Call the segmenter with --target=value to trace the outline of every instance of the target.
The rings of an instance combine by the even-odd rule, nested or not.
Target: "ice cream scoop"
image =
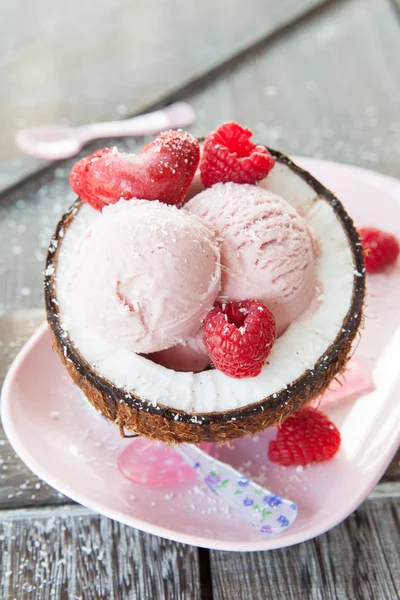
[[[315,267],[313,241],[311,234],[304,220],[290,204],[280,197],[260,187],[253,185],[229,183],[221,183],[205,190],[194,197],[185,206],[187,211],[200,217],[213,228],[221,241],[222,279],[221,296],[230,300],[257,299],[265,303],[275,316],[278,335],[282,334],[293,320],[300,316],[309,306],[315,291]]]
[[[168,349],[148,355],[152,361],[165,367],[176,371],[189,372],[201,372],[211,364],[211,360],[205,347],[203,341],[203,330],[202,326],[195,336]]]
[[[196,334],[206,313],[214,303],[220,289],[220,251],[212,231],[195,216],[171,206],[154,201],[139,200],[121,201],[106,207],[86,230],[67,278],[65,293],[61,293],[64,304],[77,305],[88,328],[114,347],[128,349],[136,353],[151,353],[171,347]]]

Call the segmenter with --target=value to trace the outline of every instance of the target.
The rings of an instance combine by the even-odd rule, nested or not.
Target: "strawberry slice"
[[[70,173],[70,184],[75,193],[83,200],[98,210],[121,199],[128,200],[134,198],[152,200],[158,200],[163,203],[181,206],[198,166],[200,155],[199,142],[187,132],[171,130],[160,134],[137,155],[120,153],[115,147],[102,149],[76,163]]]

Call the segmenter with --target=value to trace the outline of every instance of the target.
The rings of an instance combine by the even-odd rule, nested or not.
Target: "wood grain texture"
[[[142,600],[200,600],[198,553],[196,548],[161,539],[122,525],[104,517],[100,517],[81,507],[68,508],[42,511],[20,511],[16,514],[3,513],[0,528],[0,599],[5,600],[58,600],[119,600],[123,599]]]
[[[400,28],[392,0],[349,0],[331,3],[308,20],[230,61],[233,53],[241,52],[244,38],[227,26],[209,19],[209,2],[186,5],[191,11],[204,10],[203,28],[177,40],[163,58],[162,42],[154,35],[153,62],[137,82],[133,76],[143,67],[131,60],[132,45],[123,37],[115,42],[110,59],[126,48],[124,78],[115,66],[92,73],[90,61],[80,65],[75,81],[83,85],[83,112],[94,119],[123,116],[172,93],[174,84],[181,86],[224,61],[220,46],[212,43],[222,32],[228,65],[191,88],[183,98],[193,103],[199,116],[194,132],[201,135],[220,122],[233,118],[252,126],[258,140],[285,151],[351,163],[400,176],[400,113],[397,99],[400,81],[397,57],[400,53]],[[156,598],[199,598],[197,550],[141,534],[77,506],[53,507],[66,500],[31,475],[0,436],[0,506],[18,510],[0,511],[0,598],[6,600]],[[288,599],[383,600],[400,598],[399,549],[400,458],[398,454],[381,483],[356,513],[329,533],[299,546],[266,553],[244,554],[211,552],[213,597],[224,600],[270,598]],[[0,206],[0,312],[42,306],[41,274],[47,245],[59,215],[74,199],[66,181],[72,161],[63,162],[2,196]],[[58,75],[63,64],[74,65],[71,44],[78,50],[86,33],[93,50],[95,26],[87,27],[91,2],[85,5],[86,16],[78,23],[77,37],[70,36],[63,52],[45,52],[46,45],[66,42],[58,27],[67,32],[75,28],[77,0],[70,1],[65,25],[47,7],[48,0],[42,0],[31,9],[23,45],[17,36],[11,55],[4,56],[0,72],[8,60],[14,79],[19,79],[16,91],[7,91],[0,113],[9,133],[3,137],[9,147],[11,129],[41,120],[78,119],[74,96]],[[172,62],[185,43],[194,46],[196,37],[209,40],[207,67],[203,54],[195,70],[190,57],[179,57],[173,67],[178,76],[171,79]],[[253,46],[256,32],[270,25],[268,6],[285,7],[289,2],[257,2],[252,5],[267,10],[248,20],[250,35],[245,42]],[[9,334],[6,353],[0,347],[0,369],[3,373],[24,332],[15,328],[5,335],[0,323],[0,341]],[[162,9],[171,13],[162,23],[172,37],[182,15],[173,16],[173,0]],[[31,75],[40,55],[55,65],[52,71],[46,62],[36,82]],[[106,90],[101,77],[112,70],[117,89]],[[117,0],[104,10],[123,5],[130,11],[138,10],[139,3]],[[121,149],[134,151],[143,141],[116,141]],[[22,0],[8,5],[9,15],[17,14]],[[0,31],[16,32],[2,16]],[[18,509],[40,503],[52,505],[49,509]],[[105,43],[91,53],[99,64]],[[121,26],[115,13],[109,36]],[[41,9],[50,17],[36,28],[35,19],[41,21]],[[46,71],[53,97],[41,79]],[[291,2],[297,12],[307,4]],[[49,39],[39,30],[47,27]],[[167,77],[157,82],[161,70]],[[34,94],[39,81],[40,97]],[[17,117],[25,119],[20,126]]]
[[[25,343],[33,334],[46,318],[44,309],[29,309],[25,310],[14,311],[0,317],[0,386],[5,376],[7,371],[13,360]]]
[[[0,509],[33,505],[37,506],[51,504],[61,504],[70,503],[71,501],[35,476],[25,465],[14,452],[5,436],[3,429],[0,424]],[[45,318],[44,311],[40,309],[31,309],[12,312],[0,318],[0,389],[7,370],[15,356]]]
[[[2,127],[0,146],[0,188],[9,184],[42,163],[20,155],[14,144],[14,135],[19,128],[60,122],[75,125],[101,120],[118,119],[153,104],[283,27],[328,0],[252,0],[243,11],[242,0],[230,0],[229,5],[208,0],[194,3],[181,0],[116,0],[100,5],[94,0],[72,0],[60,5],[48,0],[38,0],[33,11],[31,0],[15,0],[4,7],[0,29],[2,98],[0,112]]]
[[[307,20],[230,64],[220,73],[184,98],[194,105],[198,114],[195,132],[202,133],[226,120],[235,119],[248,125],[255,133],[257,140],[292,155],[304,155],[352,164],[400,177],[400,110],[397,97],[400,86],[400,70],[397,65],[400,52],[400,20],[396,18],[391,0],[346,0],[329,5]]]
[[[340,525],[326,534],[308,542],[284,549],[267,552],[243,553],[211,552],[211,561],[213,596],[215,600],[231,600],[277,598],[281,600],[382,600],[394,600],[400,597],[400,556],[398,550],[400,546],[400,498],[392,499],[369,500],[355,513]]]
[[[384,475],[381,481],[384,482],[400,482],[400,448],[392,460],[392,461],[388,469]]]
[[[292,154],[301,154],[356,164],[394,175],[400,175],[400,111],[395,99],[400,85],[400,72],[397,61],[400,50],[400,25],[393,15],[393,8],[389,0],[349,0],[331,4],[308,20],[228,66],[214,78],[204,82],[186,97],[197,109],[198,119],[194,132],[201,135],[220,122],[232,118],[247,124],[254,129],[257,140]],[[43,173],[3,196],[0,205],[0,277],[3,283],[0,293],[0,312],[42,305],[41,275],[45,251],[57,220],[74,198],[67,182],[68,173],[74,159],[62,163],[54,170]],[[121,149],[135,151],[144,140],[103,140],[91,149],[116,142]],[[342,64],[348,64],[348,70],[343,70]]]

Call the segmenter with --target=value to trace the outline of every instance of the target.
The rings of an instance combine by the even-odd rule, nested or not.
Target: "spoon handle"
[[[210,456],[194,445],[180,444],[173,447],[192,468],[194,468],[197,474],[211,490],[228,504],[245,519],[258,529],[263,534],[277,534],[287,529],[293,522],[297,515],[297,505],[290,500],[283,498],[260,486],[243,475],[231,466],[217,460]]]
[[[124,120],[112,122],[104,122],[85,125],[75,128],[82,142],[103,137],[126,136],[139,136],[156,133],[163,130],[189,126],[195,121],[195,111],[190,105],[184,102],[176,102],[162,109]]]

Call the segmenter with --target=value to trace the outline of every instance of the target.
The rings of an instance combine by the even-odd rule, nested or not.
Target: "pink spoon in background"
[[[146,438],[140,437],[136,437],[129,445],[125,447],[118,457],[118,469],[123,476],[134,483],[150,486],[166,486],[184,481],[191,478],[195,475],[195,470],[191,467],[171,448],[162,442],[152,441]],[[212,444],[208,443],[202,443],[201,448],[206,452],[212,454]]]
[[[42,126],[19,131],[15,139],[17,147],[23,152],[34,157],[52,160],[64,159],[73,156],[79,152],[85,143],[94,139],[110,137],[139,136],[156,133],[166,129],[174,129],[191,125],[195,120],[195,111],[190,105],[184,102],[176,102],[162,109],[121,121],[96,123],[75,127],[60,125]]]

